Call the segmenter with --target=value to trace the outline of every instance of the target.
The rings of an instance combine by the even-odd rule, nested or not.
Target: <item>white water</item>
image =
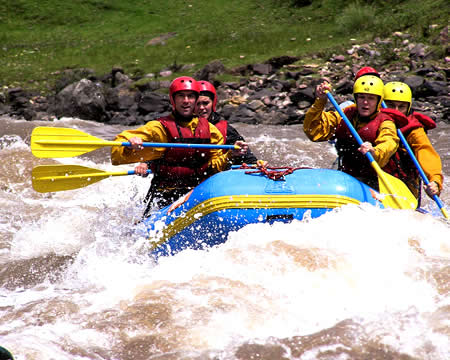
[[[3,176],[0,249],[1,276],[0,301],[0,345],[9,349],[17,359],[106,359],[203,358],[236,359],[237,349],[247,349],[246,344],[256,343],[268,348],[276,344],[285,350],[287,358],[313,359],[326,349],[348,346],[344,340],[352,332],[346,327],[340,331],[336,324],[350,319],[357,330],[353,352],[369,352],[372,346],[419,359],[450,359],[449,312],[450,227],[433,203],[426,205],[437,217],[409,211],[383,210],[368,206],[346,206],[316,219],[306,219],[301,222],[251,225],[231,234],[225,244],[206,251],[185,251],[154,264],[147,255],[147,240],[134,235],[131,223],[140,217],[142,209],[137,206],[148,189],[149,180],[134,176],[114,177],[77,190],[40,195],[31,189],[31,167],[47,162],[33,158],[24,140],[31,129],[30,124],[13,122],[24,134],[12,138],[3,136],[0,151],[9,175]],[[267,159],[275,144],[281,145],[279,151],[271,154],[283,165],[324,167],[322,163],[333,158],[333,151],[325,144],[313,144],[302,138],[282,137],[297,127],[282,129],[281,140],[274,135],[251,135],[254,130],[243,127],[244,134],[258,154]],[[315,334],[323,330],[332,339],[336,330],[343,339],[319,344],[312,343],[298,356],[289,355],[297,338]],[[59,159],[63,164],[76,164],[111,171],[118,169],[94,157]],[[65,127],[81,125],[82,130],[93,133],[97,125],[87,122],[66,120]],[[319,148],[318,162],[312,163]],[[334,358],[359,358],[341,355]],[[448,195],[441,198],[449,203]]]

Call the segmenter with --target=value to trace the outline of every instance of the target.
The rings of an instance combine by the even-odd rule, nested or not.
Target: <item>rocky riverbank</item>
[[[309,63],[303,63],[299,57],[287,56],[272,58],[261,64],[254,64],[228,69],[219,61],[213,61],[195,74],[195,78],[213,82],[218,91],[218,109],[231,123],[238,122],[254,124],[292,124],[301,123],[307,110],[313,102],[315,85],[325,78],[332,83],[336,99],[340,102],[352,98],[353,75],[363,66],[372,66],[379,71],[384,81],[404,81],[412,88],[414,99],[413,108],[430,116],[437,121],[450,122],[450,88],[448,82],[450,67],[450,55],[448,43],[448,28],[444,28],[438,39],[432,39],[434,46],[415,42],[409,34],[396,32],[389,39],[377,39],[372,43],[353,45],[342,53],[325,56],[321,54],[314,55]],[[62,117],[73,117],[113,124],[140,125],[166,114],[171,110],[167,93],[172,73],[170,69],[162,71],[158,74],[148,74],[141,78],[130,78],[121,67],[115,67],[107,75],[99,75],[88,69],[81,69],[62,71],[55,95],[45,96],[18,88],[2,89],[0,93],[0,114],[32,120],[49,120]],[[217,79],[223,74],[228,74],[239,80],[231,82],[222,82]],[[188,66],[181,66],[177,73],[189,73]]]

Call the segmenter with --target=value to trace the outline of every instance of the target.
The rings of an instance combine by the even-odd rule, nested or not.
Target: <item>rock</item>
[[[449,90],[450,90],[447,82],[439,81],[429,81],[425,80],[423,86],[425,90],[422,94],[425,96],[432,96],[449,94]]]
[[[160,77],[168,77],[172,75],[174,73],[170,70],[164,70],[166,71],[161,71],[159,74]]]
[[[252,111],[256,111],[265,107],[264,103],[262,101],[258,100],[253,100],[248,104],[248,108],[252,110]]]
[[[252,68],[254,73],[260,75],[267,75],[271,73],[273,69],[271,64],[256,64],[252,66]]]
[[[277,57],[273,57],[266,61],[266,63],[271,65],[274,69],[280,69],[285,66],[290,65],[296,62],[301,59],[299,57],[291,56],[279,56]]]
[[[352,93],[353,91],[353,81],[352,81],[348,78],[342,78],[335,86],[335,90],[337,94],[345,94]]]
[[[221,74],[225,72],[225,67],[222,63],[222,62],[218,60],[215,60],[208,64],[202,69],[194,74],[194,78],[198,80],[200,80],[213,81],[216,76],[216,75]]]
[[[410,51],[409,56],[414,59],[415,58],[421,58],[425,57],[426,51],[426,47],[424,44],[420,44],[420,43],[413,46]]]
[[[223,117],[228,120],[231,116],[237,109],[237,106],[231,105],[232,104],[227,104],[223,106],[220,112]]]
[[[315,99],[315,93],[314,95],[315,89],[310,87],[309,87],[304,89],[300,89],[296,91],[290,95],[290,99],[292,103],[296,104],[301,101],[307,101],[312,103]]]
[[[414,75],[410,76],[408,76],[403,78],[401,81],[405,83],[410,87],[412,92],[415,93],[417,92],[424,82],[424,81],[423,77]]]
[[[108,89],[104,92],[107,107],[109,110],[118,111],[124,111],[132,107],[134,103],[135,105],[137,93],[131,90],[125,86],[121,86],[123,87],[119,87]]]
[[[146,43],[146,46],[165,45],[167,40],[177,35],[177,33],[175,32],[167,32],[169,33],[162,34],[154,38],[153,38]]]
[[[247,104],[240,104],[235,112],[232,113],[229,119],[230,124],[231,123],[240,122],[250,124],[256,124],[258,123],[255,112],[250,109],[249,108]]]
[[[151,92],[146,92],[142,94],[138,103],[138,113],[145,115],[149,113],[161,113],[169,111],[170,107],[169,96]]]
[[[99,83],[95,83],[87,79],[83,79],[78,82],[70,85],[65,88],[57,94],[53,111],[57,117],[65,116],[76,117],[87,120],[99,121],[103,122],[107,120],[106,107],[106,102],[103,91],[102,85]]]
[[[344,62],[346,60],[344,55],[336,55],[338,56],[334,56],[331,60],[333,62],[337,63]]]
[[[279,111],[277,111],[273,110],[261,117],[261,122],[262,124],[275,125],[280,125],[285,124],[289,116]]]
[[[242,122],[252,124],[297,124],[302,122],[305,114],[315,99],[315,86],[324,80],[331,81],[335,94],[335,99],[340,102],[352,99],[354,75],[362,66],[372,66],[378,70],[384,82],[393,81],[403,81],[411,87],[414,100],[414,107],[425,113],[430,114],[438,121],[449,121],[449,90],[448,79],[450,71],[447,43],[443,43],[445,58],[435,59],[427,44],[414,43],[414,39],[409,33],[392,33],[392,38],[378,39],[366,44],[355,44],[342,55],[335,55],[328,61],[323,61],[321,54],[313,55],[314,63],[298,64],[299,58],[291,56],[278,56],[257,64],[242,65],[229,70],[218,60],[212,61],[192,76],[198,79],[210,81],[216,86],[218,98],[217,109],[229,122]],[[140,125],[169,113],[171,109],[167,93],[171,80],[156,79],[154,74],[131,79],[121,66],[114,66],[110,72],[100,77],[87,68],[62,71],[55,87],[55,95],[44,97],[29,93],[20,88],[4,89],[0,94],[0,112],[32,120],[37,118],[51,119],[55,116],[72,116],[84,119],[131,126]],[[183,74],[194,65],[173,64],[156,73],[167,75],[164,71]],[[237,78],[232,81],[220,82],[217,74],[233,75]],[[163,36],[151,45],[162,44]],[[325,110],[333,110],[332,105],[328,102]],[[439,37],[449,36],[442,31]],[[438,38],[435,47],[440,44]],[[390,56],[378,56],[382,53]]]

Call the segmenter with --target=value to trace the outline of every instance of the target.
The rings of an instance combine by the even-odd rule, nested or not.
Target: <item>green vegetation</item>
[[[448,23],[450,9],[446,0],[399,0],[395,2],[368,0],[196,0],[79,0],[72,1],[51,0],[17,0],[0,2],[0,87],[19,86],[47,91],[53,90],[59,74],[64,69],[89,68],[100,74],[109,73],[114,65],[123,67],[127,74],[141,75],[152,72],[156,73],[168,67],[177,68],[184,64],[195,64],[189,71],[194,72],[213,60],[218,59],[228,68],[245,64],[262,62],[274,56],[288,55],[305,57],[316,52],[329,53],[347,48],[351,38],[361,42],[390,35],[393,31],[407,31],[414,35],[416,41],[435,35]],[[177,33],[162,44],[147,45],[151,39],[167,33]],[[432,24],[438,24],[437,28],[430,33]]]

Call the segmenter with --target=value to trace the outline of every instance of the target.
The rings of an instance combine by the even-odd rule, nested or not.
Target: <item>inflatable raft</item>
[[[377,199],[378,192],[346,173],[329,169],[298,169],[275,180],[260,172],[253,172],[246,169],[235,169],[216,174],[205,181],[174,203],[151,214],[144,222],[146,233],[151,242],[152,252],[156,257],[174,254],[186,248],[201,249],[224,243],[231,231],[236,231],[248,224],[261,223],[286,222],[303,219],[305,215],[314,218],[343,205],[366,203],[384,207]]]

